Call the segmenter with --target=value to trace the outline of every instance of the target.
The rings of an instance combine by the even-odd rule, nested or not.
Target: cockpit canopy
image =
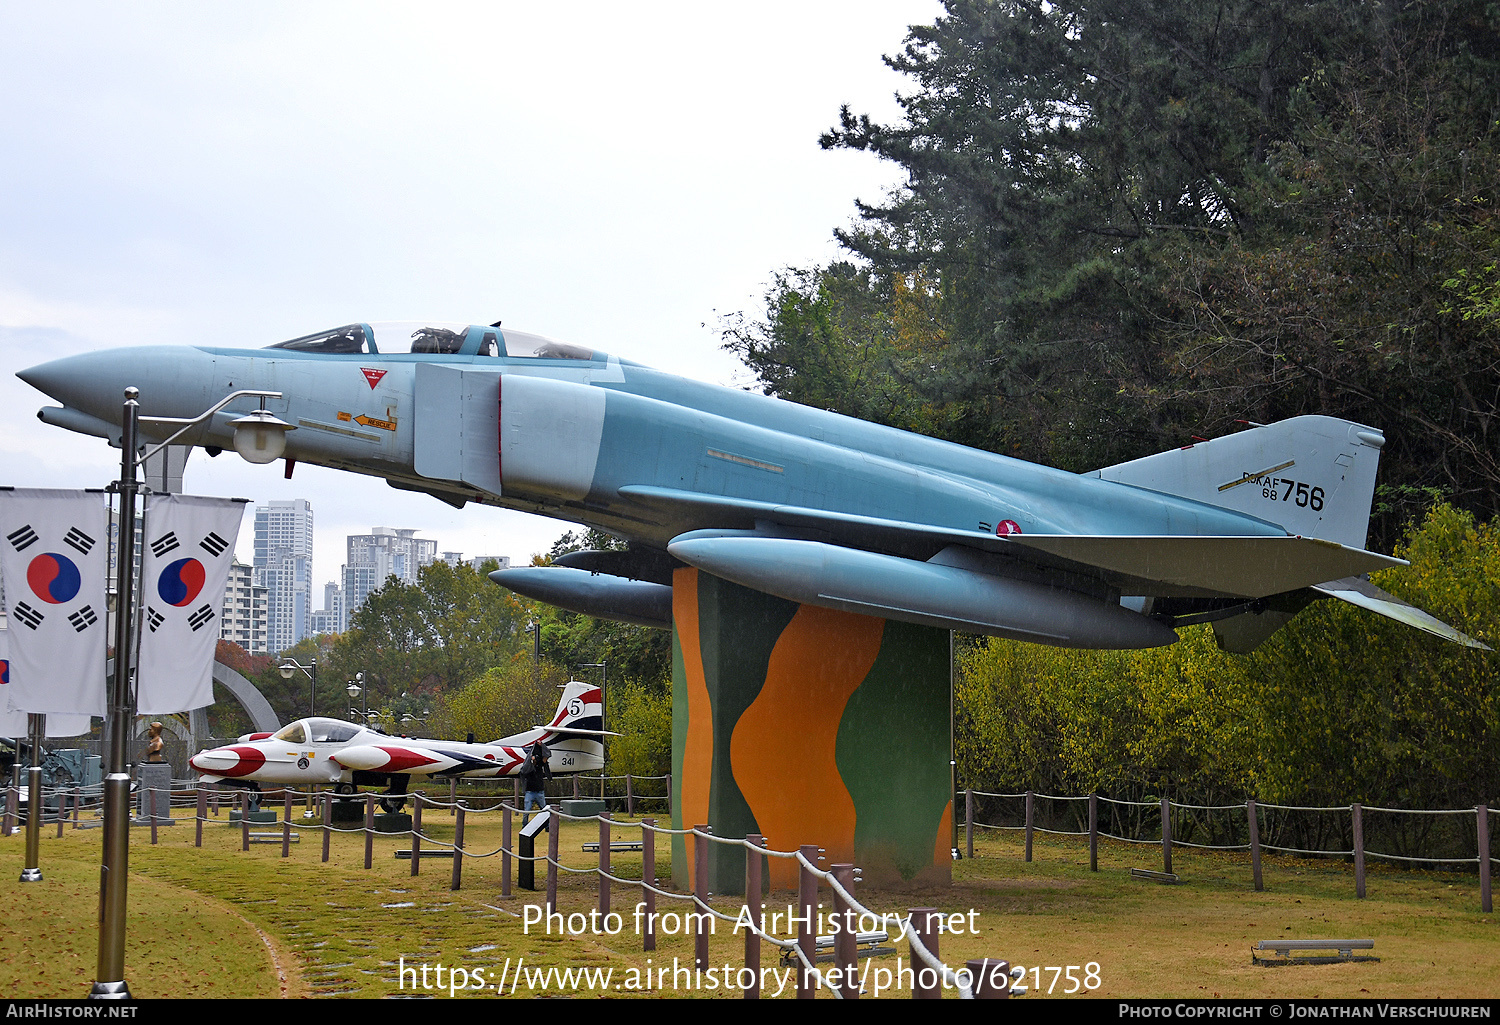
[[[468,356],[600,361],[609,359],[605,353],[527,333],[490,326],[466,325],[454,322],[409,321],[350,324],[281,342],[267,348],[331,355],[377,354],[462,355]]]
[[[281,742],[298,745],[325,743],[341,743],[354,739],[361,731],[361,726],[335,719],[316,717],[292,722],[275,733],[271,739]]]

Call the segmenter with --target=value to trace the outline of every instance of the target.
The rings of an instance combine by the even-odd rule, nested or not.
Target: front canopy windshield
[[[284,727],[273,735],[271,739],[281,742],[300,745],[307,744],[307,732],[302,721],[296,721]]]
[[[273,345],[267,348],[325,354],[376,354],[380,353],[457,354],[463,347],[470,329],[468,325],[457,322],[427,321],[401,321],[352,324],[296,338]]]
[[[352,324],[277,343],[268,348],[332,355],[373,354],[466,355],[484,357],[504,356],[551,360],[603,361],[609,358],[606,354],[592,349],[525,332],[442,321],[392,321]]]

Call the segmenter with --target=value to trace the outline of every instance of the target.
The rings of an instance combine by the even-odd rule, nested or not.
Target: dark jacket
[[[527,792],[538,792],[544,790],[546,779],[550,779],[552,775],[547,757],[550,753],[544,745],[538,744],[531,749],[521,773],[523,790]]]

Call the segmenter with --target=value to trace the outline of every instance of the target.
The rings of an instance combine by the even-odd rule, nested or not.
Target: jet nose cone
[[[66,402],[64,393],[73,390],[77,383],[79,375],[75,356],[41,364],[18,371],[15,375],[26,383],[52,397]]]
[[[202,773],[231,777],[248,774],[264,764],[264,754],[257,749],[249,747],[229,747],[202,751],[190,759],[190,766]]]

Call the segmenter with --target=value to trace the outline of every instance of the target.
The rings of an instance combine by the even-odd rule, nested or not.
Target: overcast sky
[[[716,384],[746,383],[749,374],[720,348],[719,317],[756,308],[775,270],[835,258],[832,230],[851,221],[856,197],[875,201],[899,181],[896,169],[864,154],[821,151],[816,141],[845,104],[890,120],[906,82],[883,65],[914,23],[931,23],[940,8],[928,0],[872,0],[725,5],[697,3],[202,4],[0,3],[0,484],[54,487],[101,486],[118,474],[118,454],[103,442],[40,424],[34,413],[50,400],[13,377],[15,370],[57,356],[107,347],[166,343],[256,347],[349,321],[433,319],[504,324],[583,344]],[[431,498],[397,492],[377,480],[300,464],[295,475],[194,452],[185,480],[188,493],[312,501],[317,529],[316,584],[337,577],[345,536],[376,525],[417,528],[443,549],[524,559],[547,548],[568,524],[489,509],[455,511]],[[249,519],[238,550],[250,561]]]

